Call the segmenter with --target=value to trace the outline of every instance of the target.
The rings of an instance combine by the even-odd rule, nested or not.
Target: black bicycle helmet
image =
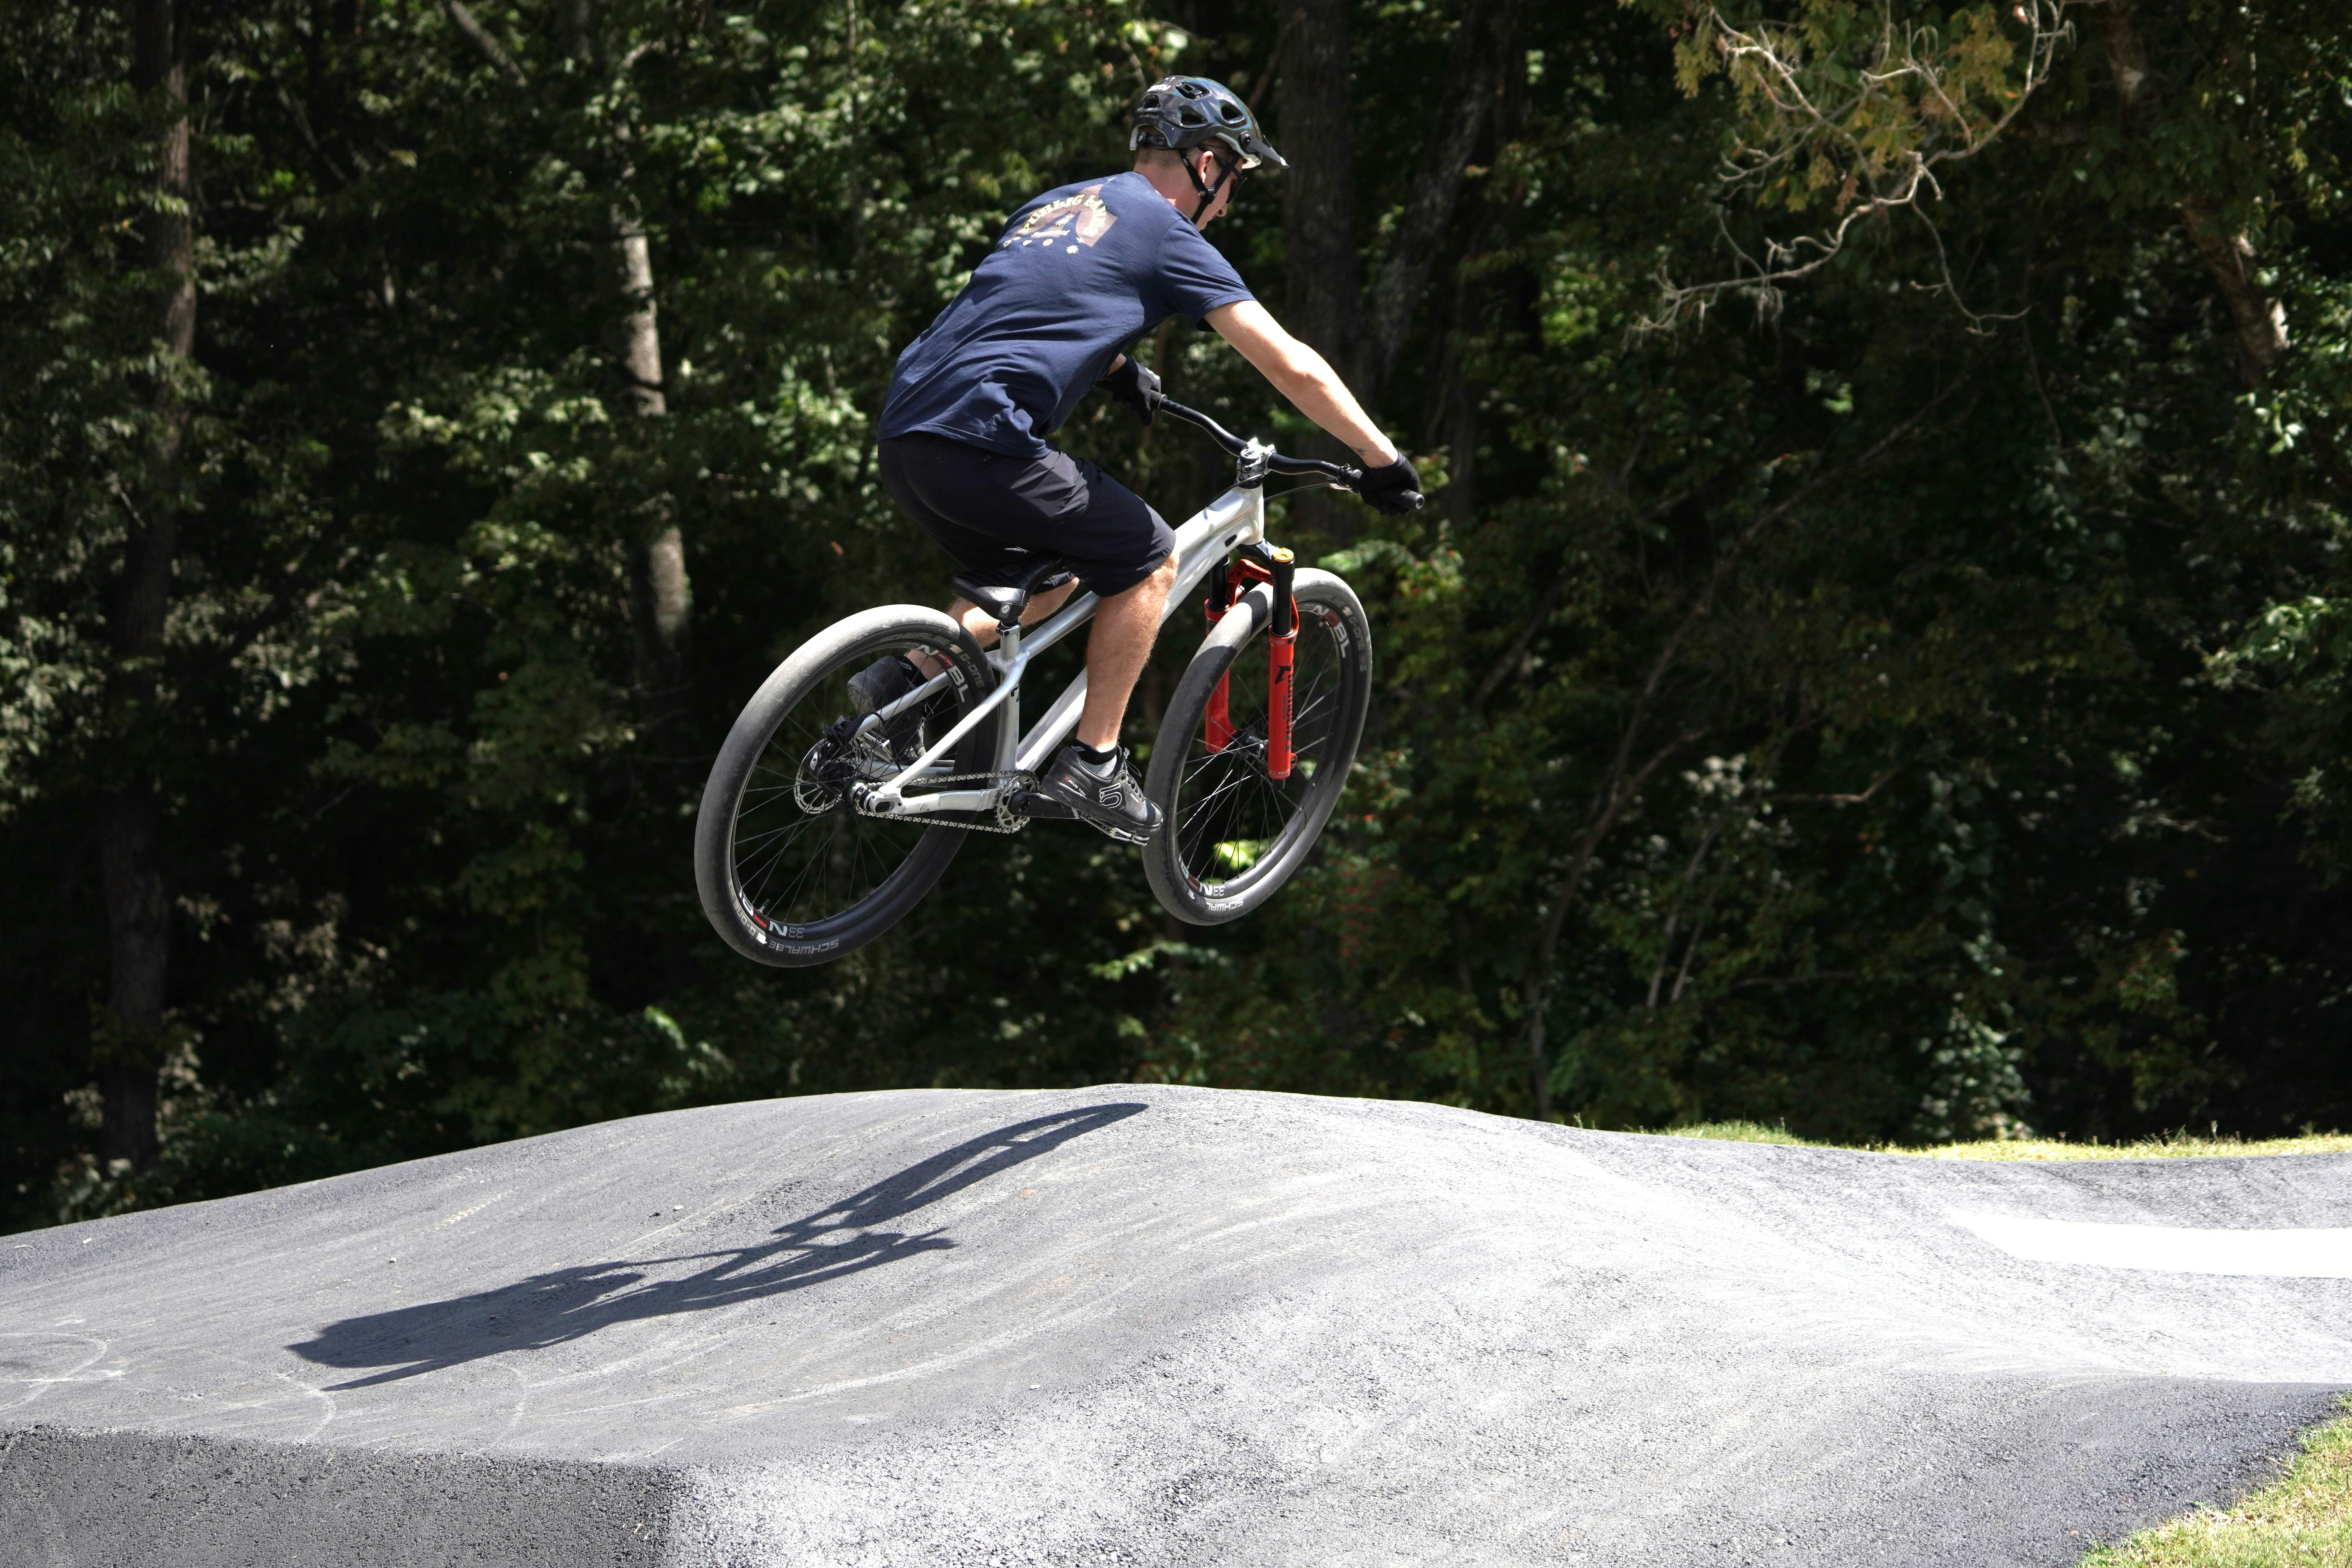
[[[1181,153],[1213,145],[1218,149],[1216,181],[1205,183],[1189,159],[1185,169],[1201,198],[1192,217],[1196,225],[1234,173],[1260,166],[1286,167],[1286,163],[1264,137],[1249,108],[1223,84],[1199,77],[1171,77],[1148,89],[1134,112],[1129,149],[1160,148]]]
[[[1286,161],[1265,138],[1250,109],[1226,87],[1210,79],[1181,76],[1165,79],[1145,91],[1133,115],[1130,151],[1154,146],[1181,152],[1218,142],[1236,154],[1241,169],[1253,169],[1262,164],[1276,168],[1287,167]]]

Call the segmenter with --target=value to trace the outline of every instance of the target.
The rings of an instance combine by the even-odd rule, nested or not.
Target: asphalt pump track
[[[2072,1564],[2090,1544],[2259,1483],[2352,1380],[2352,1155],[2000,1165],[1584,1131],[1436,1107],[1149,1086],[1040,1092],[905,1091],[758,1102],[648,1116],[235,1198],[0,1238],[0,1562],[47,1565],[666,1565],[1594,1563]]]

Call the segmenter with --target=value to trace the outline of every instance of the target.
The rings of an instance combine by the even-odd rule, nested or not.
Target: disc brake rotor
[[[794,774],[793,801],[805,815],[821,815],[836,808],[845,799],[849,786],[862,776],[856,766],[853,741],[856,721],[845,717],[834,721],[803,758]]]

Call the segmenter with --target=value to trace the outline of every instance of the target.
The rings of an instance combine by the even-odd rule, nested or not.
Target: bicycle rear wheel
[[[1371,691],[1372,655],[1367,618],[1355,594],[1342,579],[1322,571],[1299,570],[1293,584],[1299,625],[1293,659],[1292,767],[1279,779],[1269,757],[1269,643],[1273,591],[1260,584],[1223,616],[1197,652],[1171,700],[1150,761],[1145,788],[1168,818],[1144,854],[1148,879],[1164,908],[1190,924],[1213,925],[1236,920],[1267,900],[1304,864],[1339,799],[1360,742]],[[1213,747],[1207,726],[1221,682],[1227,695],[1221,744]]]
[[[869,942],[899,921],[938,881],[967,836],[961,829],[862,815],[849,802],[850,785],[887,781],[944,733],[992,689],[994,675],[970,633],[939,611],[901,605],[871,610],[838,623],[795,651],[762,684],[731,729],[709,775],[697,823],[695,865],[702,909],[719,936],[736,952],[762,963],[793,968],[829,962]],[[919,651],[947,660],[949,682],[928,704],[913,734],[892,742],[869,729],[859,735],[846,683],[851,677],[888,654]],[[995,716],[975,727],[945,762],[955,773],[983,773],[992,764],[997,726]]]

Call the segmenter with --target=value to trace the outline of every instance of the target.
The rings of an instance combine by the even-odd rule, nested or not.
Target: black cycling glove
[[[1151,425],[1159,408],[1165,400],[1160,380],[1154,372],[1145,367],[1132,355],[1128,355],[1118,368],[1108,373],[1099,383],[1102,387],[1135,411],[1144,425]]]
[[[1418,476],[1409,459],[1401,454],[1395,461],[1383,467],[1365,470],[1353,487],[1362,499],[1385,515],[1398,515],[1419,510],[1425,500],[1420,490]]]

